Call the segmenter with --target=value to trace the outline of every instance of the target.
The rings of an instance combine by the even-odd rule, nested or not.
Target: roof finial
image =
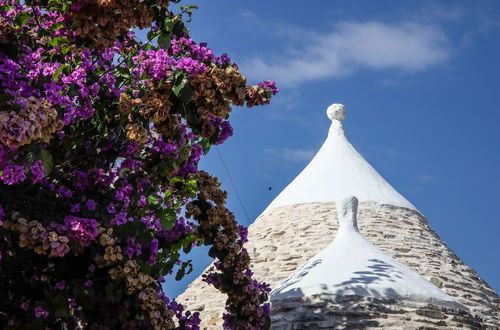
[[[336,120],[341,121],[345,119],[347,111],[344,105],[336,103],[331,105],[330,105],[327,110],[327,115],[330,120]]]
[[[337,214],[338,212],[339,226],[341,227],[353,229],[358,232],[357,222],[357,218],[358,200],[355,196],[350,196],[339,200],[336,202]]]

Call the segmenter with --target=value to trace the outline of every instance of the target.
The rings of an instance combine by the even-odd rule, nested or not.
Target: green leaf
[[[203,138],[198,144],[203,148],[205,156],[209,151],[211,147],[211,143],[210,143],[209,139],[205,138]]]
[[[56,293],[51,294],[50,301],[50,309],[54,314],[57,317],[69,317],[68,300],[69,296],[67,292],[65,291],[59,291]]]
[[[44,173],[48,176],[52,171],[54,165],[53,158],[52,154],[48,151],[43,149],[41,150],[40,151],[40,157],[43,163],[43,167]]]
[[[74,289],[75,293],[77,296],[79,301],[83,307],[87,309],[91,309],[94,307],[96,298],[95,293],[95,289],[92,287],[88,288],[80,287]]]
[[[11,108],[17,113],[19,113],[21,109],[21,106],[18,104],[16,103],[12,105]]]
[[[11,94],[6,93],[2,93],[1,95],[0,93],[0,103],[5,103],[10,100],[14,98],[13,97]]]
[[[186,112],[185,117],[188,123],[194,134],[199,134],[203,126],[201,117],[194,106],[188,106],[190,107],[186,107]]]
[[[152,30],[147,33],[147,38],[150,42],[151,41],[158,37],[161,32],[162,31],[156,30],[158,31],[155,31]]]
[[[186,84],[181,90],[179,94],[180,94],[180,96],[181,100],[187,103],[188,103],[192,100],[193,94],[193,92],[190,86]]]
[[[65,2],[64,2],[61,8],[62,13],[63,12],[66,12],[69,8],[72,3],[71,1],[67,1]]]
[[[154,237],[154,233],[152,231],[148,230],[144,230],[138,235],[134,235],[136,236],[139,243],[143,245],[151,242]]]
[[[26,165],[25,163],[26,168],[29,168],[37,159],[34,151],[31,151],[27,153],[26,158]]]
[[[160,222],[162,226],[165,230],[169,230],[173,228],[175,224],[176,220],[176,214],[173,210],[169,209],[168,209],[157,210],[156,215],[160,218]]]
[[[67,67],[65,64],[61,64],[55,72],[53,73],[52,78],[53,80],[57,81],[60,74],[63,70],[64,69]]]
[[[168,159],[170,160],[163,160],[158,163],[154,168],[154,169],[160,176],[164,177],[168,174],[170,169],[171,169],[172,163],[172,159]]]
[[[171,185],[179,182],[183,182],[184,179],[181,177],[174,177],[170,179],[170,183]]]
[[[116,68],[116,72],[115,74],[117,78],[121,78],[118,80],[125,81],[130,81],[131,77],[131,75],[128,67],[121,67],[121,66]]]
[[[54,24],[51,27],[51,31],[56,31],[64,27],[64,23],[62,22],[58,22]]]
[[[120,301],[122,296],[123,292],[115,283],[116,282],[108,282],[104,289],[105,295],[106,300],[116,303]]]
[[[132,58],[133,57],[128,57],[125,61],[126,66],[129,68],[133,67],[134,66],[134,62]]]
[[[61,53],[64,55],[65,55],[69,52],[70,48],[70,46],[68,45],[63,45],[61,49]]]
[[[209,249],[208,254],[211,258],[215,258],[217,257],[217,253],[216,248],[214,248],[213,246]],[[208,242],[209,244],[208,240],[206,243],[205,241],[205,245],[209,245]]]
[[[67,306],[64,306],[59,308],[54,311],[54,316],[58,318],[62,318],[69,317],[70,315],[69,310]]]
[[[179,269],[177,273],[176,272],[175,280],[179,281],[180,280],[184,277],[185,273],[184,269],[180,268],[182,269]]]
[[[164,29],[167,31],[172,31],[175,24],[175,22],[173,18],[171,17],[166,17],[165,20]]]
[[[149,195],[147,199],[148,200],[148,204],[155,206],[159,206],[161,203],[162,198],[160,196],[151,194],[153,195]]]
[[[195,197],[198,191],[197,181],[195,179],[191,179],[187,181],[185,186],[185,190],[190,196],[191,197]]]
[[[190,252],[192,248],[192,244],[187,244],[189,245],[184,245],[183,250],[183,252],[187,254],[188,253]]]
[[[126,239],[127,237],[131,237],[136,236],[139,231],[139,226],[137,222],[128,222],[120,226],[115,226],[114,229],[114,234],[118,237],[122,239]]]
[[[192,260],[187,260],[189,261],[183,262],[182,267],[182,268],[185,272],[186,275],[190,274],[193,271]],[[187,268],[187,272],[186,270]]]
[[[172,28],[172,32],[176,35],[181,35],[185,30],[185,26],[183,22],[181,21],[176,21],[173,27]]]
[[[170,46],[171,38],[169,34],[162,33],[159,37],[158,40],[158,44],[164,47],[164,48],[168,48]]]
[[[119,173],[120,178],[121,177],[124,177],[125,175],[126,174],[131,173],[131,169],[129,168],[122,168]]]
[[[187,77],[186,76],[183,72],[177,74],[177,77],[174,76],[174,85],[172,88],[172,90],[177,97],[181,98],[181,90],[187,85],[188,81]]]
[[[71,83],[70,86],[70,90],[69,88],[68,94],[69,96],[74,97],[79,95],[78,88],[79,90],[79,86],[75,84]]]
[[[56,47],[63,44],[69,44],[69,40],[65,37],[58,36],[58,37],[53,37],[49,44],[53,47]]]
[[[18,13],[14,19],[14,21],[13,22],[16,27],[21,27],[25,25],[30,17],[30,15],[28,12],[24,11],[19,13]]]
[[[269,330],[271,325],[271,319],[268,315],[268,317],[266,317],[264,325],[264,330]]]
[[[196,240],[196,236],[192,234],[190,235],[189,235],[185,238],[184,238],[182,242],[183,246],[183,250],[186,254],[190,252],[192,248],[193,244]]]

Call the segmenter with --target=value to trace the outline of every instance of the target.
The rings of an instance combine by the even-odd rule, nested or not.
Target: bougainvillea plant
[[[198,161],[214,145],[222,143],[233,133],[228,120],[232,106],[251,106],[267,104],[277,89],[271,80],[250,87],[228,55],[215,56],[206,44],[193,42],[184,22],[191,19],[192,6],[173,8],[168,0],[0,0],[0,329],[198,329],[199,316],[165,296],[162,290],[165,275],[172,274],[179,280],[192,269],[190,261],[180,257],[194,246],[204,244],[210,246],[210,255],[216,258],[213,269],[203,278],[228,296],[224,325],[227,329],[261,329],[269,326],[268,286],[253,279],[248,254],[242,245],[246,240],[246,228],[238,225],[233,215],[225,206],[226,193],[221,190],[217,179],[198,169]],[[147,36],[142,42],[135,34]]]

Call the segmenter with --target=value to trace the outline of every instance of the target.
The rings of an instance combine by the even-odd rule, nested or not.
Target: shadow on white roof
[[[353,196],[336,203],[339,220],[339,229],[333,242],[323,250],[309,260],[272,292],[271,301],[296,297],[305,297],[322,294],[337,296],[357,296],[394,299],[430,303],[437,305],[468,310],[461,304],[405,265],[397,261],[377,248],[358,232],[356,215],[358,200]]]

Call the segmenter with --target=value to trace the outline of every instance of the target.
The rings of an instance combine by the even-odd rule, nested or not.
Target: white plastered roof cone
[[[352,145],[345,136],[342,123],[346,116],[346,108],[341,104],[332,104],[327,110],[327,116],[332,121],[327,138],[318,152],[306,167],[271,203],[264,211],[262,215],[276,207],[311,202],[332,202],[347,196],[357,196],[360,202],[372,202],[404,207],[415,210],[417,209],[390,185],[363,157]]]
[[[467,308],[445,293],[417,273],[380,250],[361,235],[358,229],[356,216],[358,201],[356,197],[349,197],[336,203],[339,221],[339,229],[335,238],[332,243],[308,261],[271,293],[271,301],[295,297],[306,297],[321,294],[326,294],[338,296],[348,296],[353,295],[380,298],[387,298],[429,303],[437,305],[467,310]]]

